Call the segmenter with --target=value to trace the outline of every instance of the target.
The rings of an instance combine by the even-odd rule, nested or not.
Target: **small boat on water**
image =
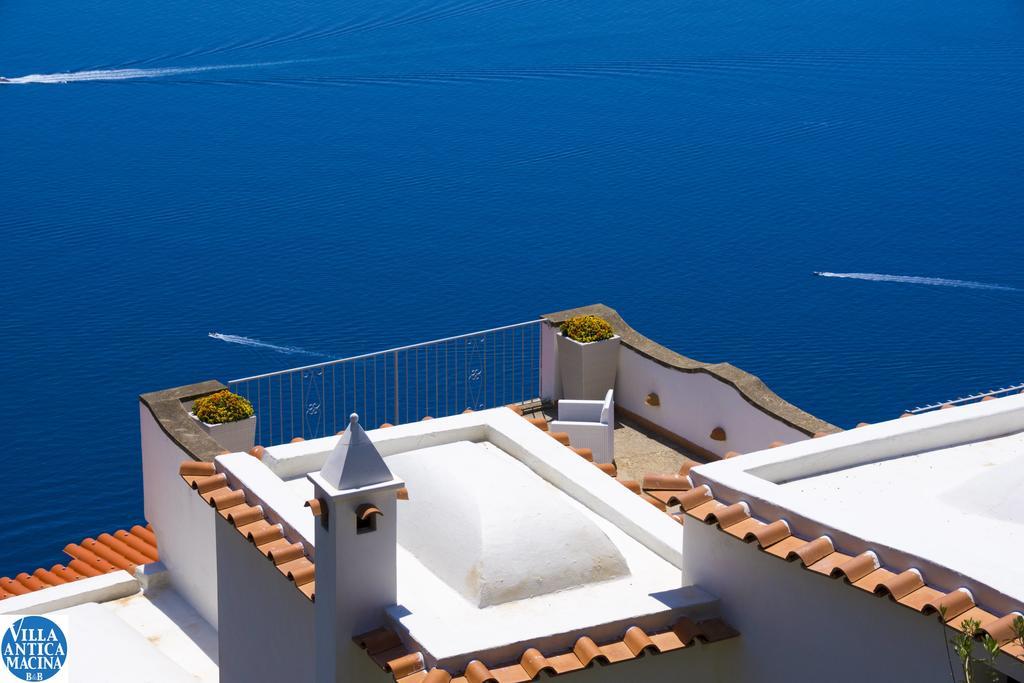
[[[10,79],[0,76],[0,83],[11,83],[12,81]]]

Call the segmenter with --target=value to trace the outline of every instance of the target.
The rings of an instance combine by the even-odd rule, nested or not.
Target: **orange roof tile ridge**
[[[791,562],[799,561],[803,568],[836,579],[843,578],[843,583],[878,597],[884,597],[924,615],[936,614],[950,629],[958,630],[955,620],[976,619],[980,622],[979,633],[988,633],[998,642],[1003,653],[1018,660],[1024,660],[1024,651],[1010,635],[1015,619],[1024,616],[1024,612],[1012,611],[1000,617],[978,607],[969,589],[962,587],[947,592],[928,585],[921,570],[914,566],[898,573],[884,567],[876,552],[871,549],[853,557],[837,550],[831,538],[826,534],[810,540],[793,535],[788,522],[782,518],[768,522],[751,516],[749,503],[742,501],[728,505],[713,498],[709,487],[705,484],[690,491],[689,506],[683,505],[685,513],[749,544],[756,542],[761,551]],[[746,518],[741,516],[740,510],[747,512]],[[706,488],[706,496],[700,492]]]
[[[105,533],[99,534],[96,539],[88,537],[77,543],[68,543],[63,551],[72,558],[68,565],[55,564],[50,569],[38,568],[31,573],[21,572],[13,578],[5,577],[0,578],[0,600],[30,593],[52,587],[121,570],[133,573],[137,566],[159,561],[159,555],[155,536],[150,528],[136,525],[132,527],[134,536],[120,529],[115,535]],[[118,535],[130,536],[134,540],[131,544],[120,538],[114,538]]]
[[[262,505],[248,505],[248,493],[244,487],[234,488],[230,485],[224,473],[210,474],[211,469],[216,467],[214,463],[198,463],[186,460],[179,468],[179,474],[188,486],[196,491],[211,508],[256,548],[267,559],[272,562],[285,579],[293,583],[298,591],[311,601],[315,601],[315,565],[301,540],[286,538],[284,525],[266,520]],[[149,530],[139,527],[133,527],[132,534],[144,537]]]
[[[690,648],[696,643],[712,643],[738,636],[738,632],[718,617],[697,622],[681,616],[668,628],[650,634],[635,625],[628,628],[620,639],[600,645],[587,635],[580,635],[571,650],[547,655],[535,647],[527,647],[514,663],[494,668],[477,659],[472,660],[457,677],[442,668],[428,669],[423,652],[409,650],[403,645],[399,636],[390,628],[379,628],[352,639],[383,669],[391,673],[397,683],[497,683],[511,681],[530,681],[578,671],[593,665],[611,665],[645,656]]]

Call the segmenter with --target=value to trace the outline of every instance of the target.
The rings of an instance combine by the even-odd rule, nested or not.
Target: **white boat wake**
[[[141,69],[110,69],[52,73],[48,74],[33,74],[0,80],[0,84],[59,84],[90,81],[114,81],[162,78],[218,71],[255,68],[288,64],[309,60],[290,60],[284,61],[188,67],[172,67]]]
[[[1014,291],[1022,291],[1018,288],[1002,285],[963,280],[917,276],[895,275],[871,273],[849,273],[818,272],[814,274],[822,277],[852,279],[881,282],[889,282],[965,288],[989,290]]]
[[[329,357],[325,354],[308,350],[297,347],[282,346],[243,336],[212,332],[207,335],[211,338],[234,344],[267,349],[281,353],[292,355],[299,354],[320,357]]]

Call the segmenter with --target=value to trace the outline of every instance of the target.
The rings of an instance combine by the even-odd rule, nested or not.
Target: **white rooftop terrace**
[[[829,535],[838,547],[851,554],[873,549],[885,564],[901,571],[915,566],[925,572],[928,583],[942,589],[969,588],[978,602],[1003,611],[1013,609],[1024,600],[1024,570],[1019,551],[1024,541],[1024,396],[1014,396],[916,415],[759,452],[695,468],[692,475],[696,486],[705,482],[722,502],[748,501],[755,517],[785,519],[801,536]]]
[[[159,564],[138,568],[136,576],[120,570],[0,601],[0,615],[37,614],[65,618],[69,645],[67,666],[73,680],[87,682],[110,681],[133,681],[139,683],[215,683],[219,680],[217,632],[167,583],[167,575]]]
[[[369,435],[393,474],[404,481],[410,496],[398,506],[398,604],[388,611],[395,624],[439,666],[463,664],[480,652],[519,654],[525,642],[570,649],[580,630],[597,638],[619,636],[624,624],[663,629],[675,614],[701,618],[714,615],[715,599],[697,587],[684,587],[682,564],[682,527],[616,481],[508,409],[500,408],[370,431]],[[314,494],[305,473],[318,470],[341,437],[329,437],[267,448],[262,463],[281,476],[294,498],[287,507],[294,509]]]

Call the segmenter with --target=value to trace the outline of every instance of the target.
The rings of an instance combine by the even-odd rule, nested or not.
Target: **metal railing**
[[[956,406],[968,403],[980,401],[987,397],[998,397],[1024,390],[1024,384],[1020,384],[973,394],[948,401],[920,406],[906,411],[907,413],[916,414],[939,409],[946,405]]]
[[[267,446],[285,443],[299,437],[307,439],[331,435],[345,427],[349,413],[359,413],[360,423],[370,430],[386,423],[396,424],[420,420],[425,416],[440,417],[463,412],[532,401],[540,395],[541,350],[541,319],[322,363],[232,380],[227,386],[251,401],[257,416],[256,443]]]

